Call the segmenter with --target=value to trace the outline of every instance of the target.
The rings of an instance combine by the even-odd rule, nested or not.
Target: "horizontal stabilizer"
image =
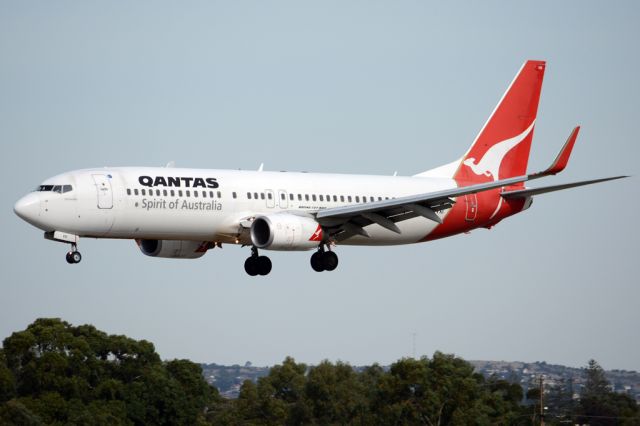
[[[537,195],[571,188],[619,179],[629,177],[627,176],[617,176],[615,177],[611,177],[592,180],[582,181],[564,184],[535,188],[531,188],[504,192],[501,194],[503,198],[525,198],[529,196]]]

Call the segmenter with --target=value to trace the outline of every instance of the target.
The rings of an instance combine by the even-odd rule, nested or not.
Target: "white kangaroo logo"
[[[475,165],[475,158],[471,157],[467,159],[462,163],[469,167],[477,175],[484,175],[488,177],[492,177],[494,181],[499,180],[499,172],[501,165],[503,159],[507,153],[526,138],[526,137],[531,131],[535,123],[535,119],[525,131],[518,135],[495,144],[490,148],[486,152],[480,161]]]

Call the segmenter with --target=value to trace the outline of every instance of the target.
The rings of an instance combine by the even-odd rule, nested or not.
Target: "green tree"
[[[588,423],[593,426],[623,425],[627,424],[632,425],[636,425],[640,424],[640,411],[634,400],[627,395],[612,392],[607,379],[602,368],[594,359],[590,360],[586,369],[587,379],[585,387],[580,399],[580,403],[578,420],[582,423]]]
[[[204,421],[205,408],[217,398],[216,391],[204,381],[199,365],[183,360],[162,362],[151,343],[143,340],[138,341],[122,336],[107,335],[89,324],[76,327],[59,319],[38,319],[24,330],[13,334],[4,340],[0,363],[0,413],[2,419],[23,418],[26,423],[38,421],[48,424],[194,424]]]

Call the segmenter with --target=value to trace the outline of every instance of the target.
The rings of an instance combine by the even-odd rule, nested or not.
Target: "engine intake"
[[[299,216],[286,213],[281,213],[265,216],[259,216],[253,221],[250,232],[252,242],[256,247],[274,250],[307,250],[315,248],[322,242],[323,236],[323,232],[321,227],[312,217]]]

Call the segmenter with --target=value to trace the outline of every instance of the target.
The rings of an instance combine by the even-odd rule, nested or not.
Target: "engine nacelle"
[[[266,216],[259,216],[252,222],[250,233],[252,242],[256,247],[274,250],[306,250],[317,248],[323,239],[323,232],[322,228],[313,218],[284,213],[279,213]]]
[[[193,259],[202,257],[206,253],[209,248],[209,242],[204,242],[181,240],[137,240],[138,245],[143,254],[153,257],[168,258]]]

